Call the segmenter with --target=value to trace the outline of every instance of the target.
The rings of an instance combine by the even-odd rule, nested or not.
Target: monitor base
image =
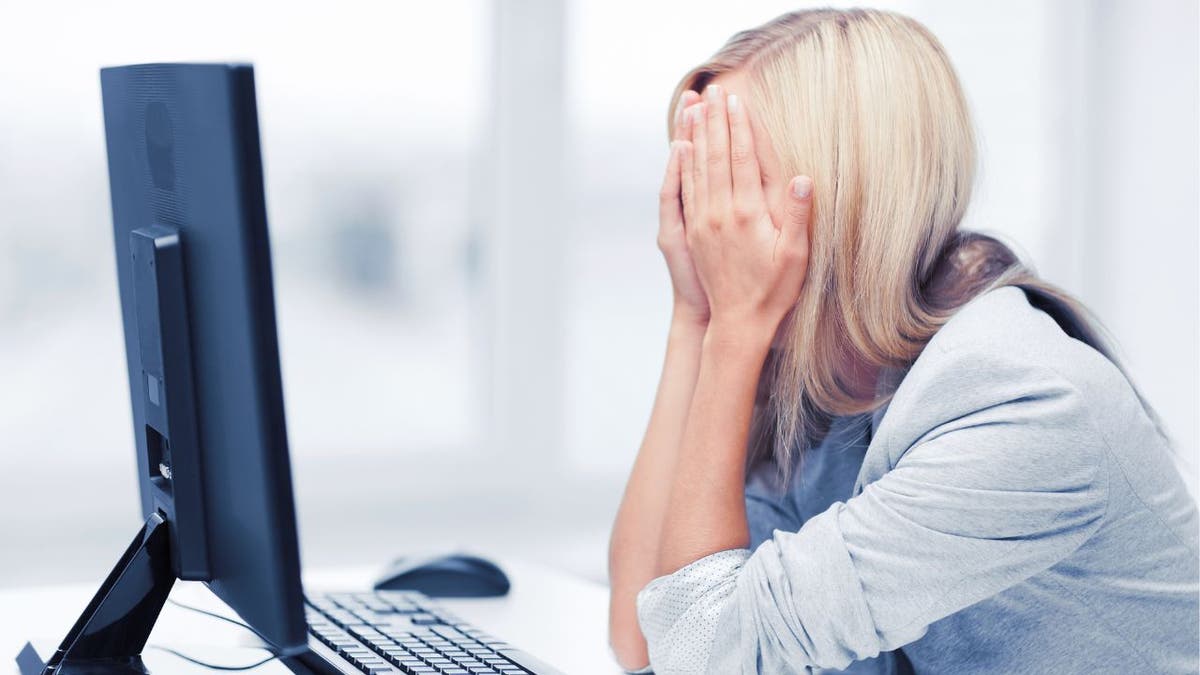
[[[147,520],[58,648],[49,658],[43,659],[28,642],[16,658],[21,675],[144,675],[149,673],[140,655],[174,583],[175,575],[172,569],[167,521],[156,511]]]

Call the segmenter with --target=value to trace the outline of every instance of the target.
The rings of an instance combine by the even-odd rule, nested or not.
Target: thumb
[[[807,176],[802,175],[794,178],[789,185],[787,201],[787,222],[784,229],[788,235],[806,241],[808,240],[812,209],[813,180]]]

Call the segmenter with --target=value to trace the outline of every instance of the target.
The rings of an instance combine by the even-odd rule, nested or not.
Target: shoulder
[[[1067,377],[1085,379],[1110,372],[1119,374],[1119,370],[1104,356],[1089,346],[1068,336],[1050,316],[1030,303],[1024,290],[1008,285],[980,295],[959,309],[933,337],[919,360],[936,363],[942,357],[964,354],[1003,357],[1025,361],[1044,366],[1055,366]]]
[[[1136,395],[1120,370],[1097,350],[1068,336],[1050,316],[1032,306],[1020,288],[1006,287],[988,292],[965,305],[935,335],[896,389],[877,434],[886,440],[892,465],[912,445],[958,429],[986,427],[1011,461],[1028,454],[1027,459],[1065,461],[1083,459],[1077,455],[1099,451],[1105,443],[1105,421],[1115,410],[1126,416],[1142,409]]]

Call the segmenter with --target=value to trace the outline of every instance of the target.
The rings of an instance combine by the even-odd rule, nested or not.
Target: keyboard
[[[556,671],[523,652],[478,630],[442,608],[423,594],[409,591],[377,591],[369,592],[324,594],[306,597],[306,611],[310,632],[315,638],[363,673],[371,675],[396,674],[494,675],[551,674]]]

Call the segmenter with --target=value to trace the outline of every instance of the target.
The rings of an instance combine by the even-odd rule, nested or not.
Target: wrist
[[[703,312],[677,302],[674,307],[671,319],[671,333],[683,333],[702,337],[709,325],[709,316],[707,312]]]
[[[700,349],[700,358],[703,368],[714,368],[718,371],[732,371],[745,374],[751,381],[756,382],[767,359],[771,344],[771,339],[762,337],[760,333],[735,327],[712,326],[704,336]]]
[[[705,348],[713,351],[742,353],[748,356],[765,355],[769,349],[774,338],[776,327],[765,321],[746,319],[717,318],[711,321],[704,335]]]
[[[702,347],[707,326],[707,322],[699,321],[694,316],[676,313],[672,315],[667,340],[668,359],[675,358],[684,358],[690,361],[698,359]]]

